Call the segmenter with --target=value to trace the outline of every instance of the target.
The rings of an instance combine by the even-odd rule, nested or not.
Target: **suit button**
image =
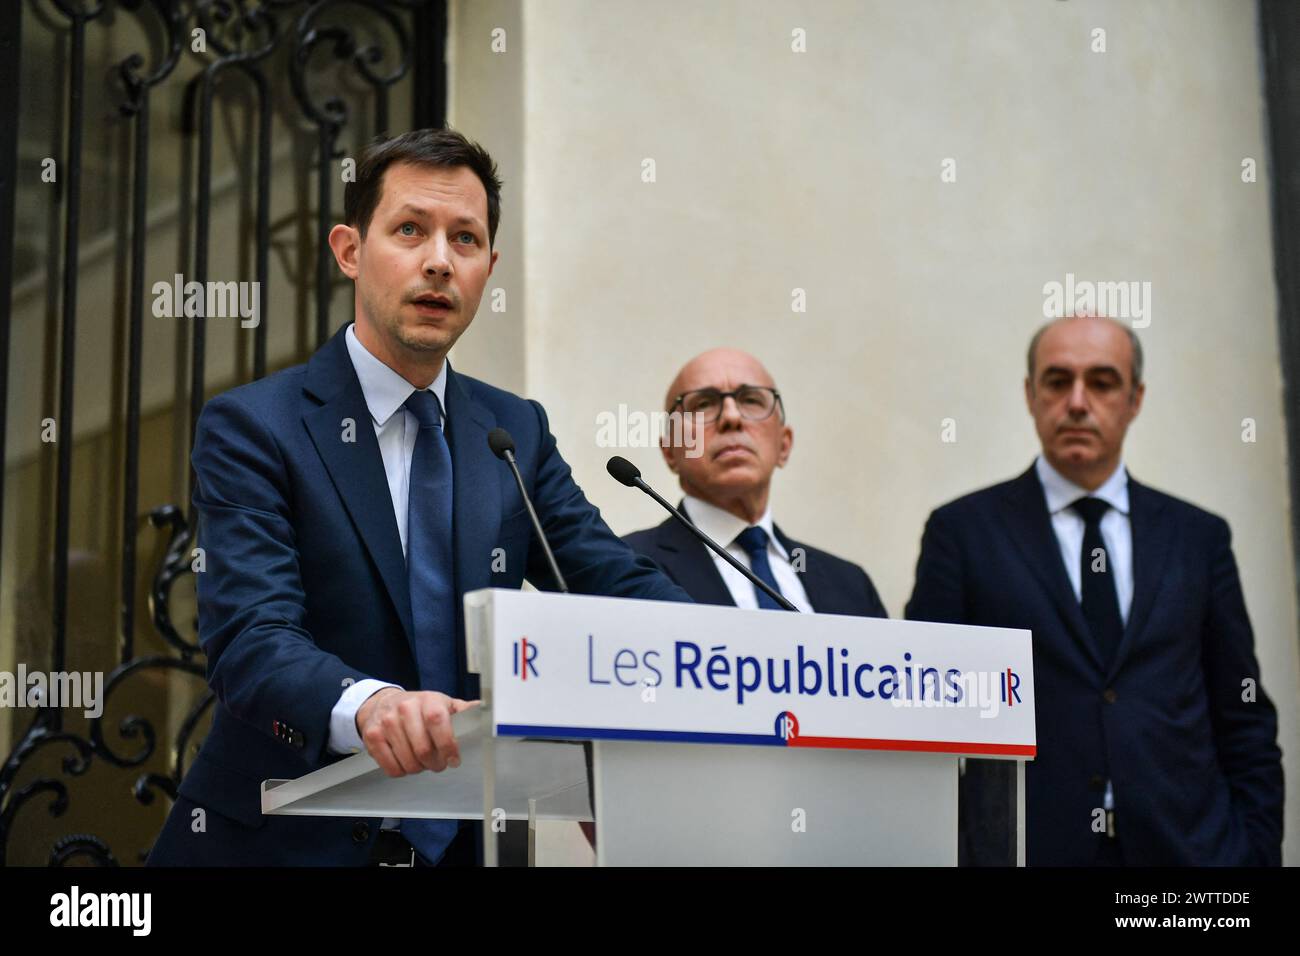
[[[1108,703],[1114,703],[1117,699],[1117,692],[1112,688],[1107,688],[1103,693],[1103,700]]]
[[[369,837],[370,829],[367,823],[361,821],[354,823],[352,830],[352,838],[354,843],[364,843]]]

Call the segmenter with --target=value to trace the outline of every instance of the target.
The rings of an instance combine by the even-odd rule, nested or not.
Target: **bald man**
[[[664,401],[668,413],[686,423],[679,442],[666,437],[662,450],[666,464],[678,477],[685,498],[679,506],[695,524],[802,611],[886,618],[886,611],[868,574],[859,566],[791,539],[774,523],[769,502],[772,474],[789,460],[794,433],[786,421],[782,398],[770,374],[755,357],[735,349],[714,349],[691,359],[677,374]],[[776,603],[731,566],[716,556],[671,517],[657,527],[628,534],[624,540],[640,553],[651,558],[698,603],[776,610]]]
[[[1038,754],[1026,769],[1026,851],[1029,865],[1280,865],[1284,786],[1274,708],[1263,689],[1228,526],[1224,519],[1134,481],[1122,462],[1123,441],[1145,398],[1140,341],[1130,327],[1110,319],[1073,317],[1048,323],[1030,341],[1023,393],[1043,451],[1024,474],[936,509],[926,524],[912,597],[905,611],[909,619],[1032,630]],[[1007,863],[1009,855],[1007,764],[970,760],[961,783],[961,861],[968,864]]]

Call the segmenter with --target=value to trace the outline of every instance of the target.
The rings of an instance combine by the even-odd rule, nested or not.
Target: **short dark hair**
[[[381,198],[383,177],[386,170],[392,163],[406,163],[439,168],[468,167],[482,182],[487,195],[489,248],[493,245],[500,218],[500,182],[496,164],[484,148],[450,127],[417,129],[390,138],[378,137],[364,147],[357,163],[355,180],[347,183],[344,189],[344,213],[346,225],[358,227],[363,239]]]

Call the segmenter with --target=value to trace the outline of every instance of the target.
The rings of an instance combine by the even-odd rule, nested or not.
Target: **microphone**
[[[783,609],[797,613],[798,609],[787,599],[742,564],[724,548],[711,539],[688,519],[685,515],[652,489],[642,478],[640,470],[631,462],[620,456],[612,456],[607,463],[607,471],[616,480],[625,486],[638,488],[656,501],[703,543],[770,597]]]
[[[562,593],[570,593],[535,511],[533,504],[527,492],[515,459],[515,446],[512,436],[504,429],[499,427],[491,430],[487,437],[489,447],[494,455],[508,464],[513,474],[552,572]],[[594,820],[594,751],[592,740],[582,741],[590,807]],[[593,834],[587,834],[584,828],[584,834],[594,849]]]
[[[533,504],[526,489],[514,455],[515,445],[512,436],[504,429],[498,427],[489,432],[487,438],[489,447],[494,455],[508,464],[514,476],[519,490],[560,592],[569,594],[569,588],[559,568],[547,538],[541,526]]]

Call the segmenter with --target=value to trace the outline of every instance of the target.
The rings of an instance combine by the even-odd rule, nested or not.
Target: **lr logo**
[[[1018,690],[1020,683],[1020,676],[1008,667],[1000,679],[1001,689],[1001,700],[1009,707],[1022,702]]]
[[[526,680],[530,670],[535,678],[539,676],[535,663],[538,652],[538,646],[534,643],[529,643],[525,636],[513,644],[513,672],[515,676],[520,676],[521,680]]]
[[[798,736],[799,726],[797,718],[792,712],[786,711],[779,713],[775,723],[775,732],[777,737],[783,740],[793,740]]]

